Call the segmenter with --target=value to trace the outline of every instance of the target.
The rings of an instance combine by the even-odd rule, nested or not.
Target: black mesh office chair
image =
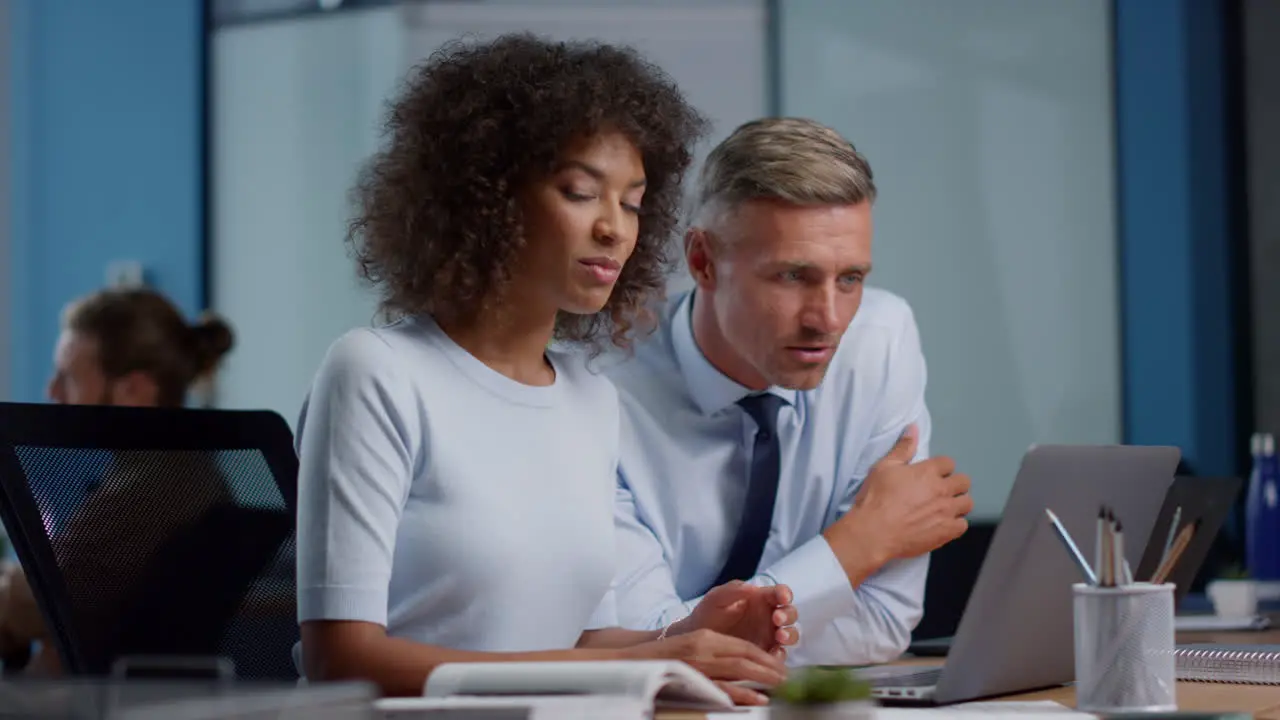
[[[162,658],[219,660],[241,679],[283,680],[297,678],[290,653],[298,637],[295,604],[295,522],[297,462],[288,425],[271,412],[86,407],[0,403],[0,514],[44,616],[46,630],[59,653],[65,673],[105,676],[131,660],[144,664]]]

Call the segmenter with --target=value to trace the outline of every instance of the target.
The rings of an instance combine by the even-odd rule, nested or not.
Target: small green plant
[[[1237,563],[1233,563],[1224,569],[1221,575],[1221,579],[1234,580],[1250,579],[1250,575],[1245,567]]]
[[[859,677],[852,669],[811,667],[795,671],[787,680],[773,691],[773,698],[780,702],[792,705],[819,705],[868,700],[871,696],[871,684]]]

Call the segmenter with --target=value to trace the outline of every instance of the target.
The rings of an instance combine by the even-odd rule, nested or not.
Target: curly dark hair
[[[636,246],[603,310],[593,315],[559,314],[555,339],[596,344],[604,333],[619,347],[629,347],[628,333],[662,289],[672,262],[669,240],[679,218],[683,176],[691,163],[693,146],[708,126],[704,117],[688,104],[671,77],[631,49],[594,42],[555,42],[516,33],[482,43],[452,42],[410,73],[401,96],[392,104],[384,129],[387,143],[363,170],[353,193],[358,210],[347,231],[363,279],[380,287],[383,311],[391,315],[430,314],[442,322],[468,323],[500,302],[523,238],[516,195],[522,184],[552,170],[557,157],[570,140],[604,130],[622,131],[635,145],[642,157],[647,183]]]

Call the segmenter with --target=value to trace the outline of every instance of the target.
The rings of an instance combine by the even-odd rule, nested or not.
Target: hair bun
[[[190,327],[193,340],[193,349],[198,375],[202,376],[211,372],[217,367],[221,360],[234,346],[234,333],[230,325],[223,319],[214,313],[206,312]]]

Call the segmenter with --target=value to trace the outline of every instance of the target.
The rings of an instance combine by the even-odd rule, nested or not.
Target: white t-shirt
[[[319,370],[299,421],[298,618],[366,621],[384,625],[391,636],[457,649],[484,651],[524,651],[571,648],[585,629],[617,625],[610,585],[616,563],[612,513],[618,453],[619,411],[616,391],[608,380],[589,371],[580,355],[549,351],[557,376],[552,386],[523,385],[489,368],[452,341],[431,319],[423,316],[379,328],[350,330],[331,347]]]

